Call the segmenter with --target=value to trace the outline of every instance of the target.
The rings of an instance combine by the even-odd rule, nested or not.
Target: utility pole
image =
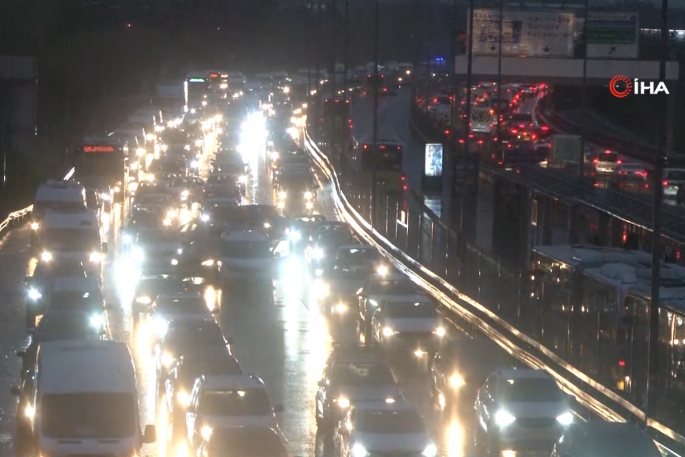
[[[331,75],[329,76],[331,89],[331,108],[333,111],[328,133],[329,137],[328,142],[330,157],[339,168],[339,160],[340,155],[337,149],[338,148],[336,131],[337,127],[336,122],[337,118],[336,97],[337,97],[336,80],[337,75],[336,68],[336,48],[337,36],[336,32],[337,2],[336,0],[332,0],[331,17]]]
[[[468,191],[468,183],[466,178],[468,163],[468,157],[470,146],[471,99],[472,93],[473,40],[474,4],[474,0],[470,0],[468,22],[467,76],[466,86],[466,113],[463,132],[464,140],[464,150],[458,152],[460,156],[460,160],[462,164],[462,178],[460,194],[460,204],[459,235],[458,242],[460,246],[465,246],[464,225],[466,199],[466,195]],[[455,169],[455,178],[459,175]]]
[[[312,79],[312,52],[316,53],[314,34],[313,35],[315,21],[314,18],[314,0],[310,0],[310,8],[309,33],[310,37],[309,44],[308,62],[307,79],[307,95],[306,99],[308,104],[307,106],[309,110],[311,103]],[[308,115],[308,124],[310,120]]]
[[[344,113],[348,113],[348,81],[347,77],[348,73],[349,47],[349,0],[345,0],[344,12],[343,49],[343,62],[344,72],[342,86],[343,84],[343,101],[342,99]],[[341,144],[341,165],[345,160],[345,154],[347,149],[348,131],[349,124],[347,119],[344,119],[344,123],[342,127],[344,129]]]
[[[502,72],[502,46],[503,42],[504,0],[500,0],[499,5],[499,14],[498,37],[498,64],[497,87],[496,125],[497,137],[497,145],[498,153],[497,157],[501,157],[503,153],[501,145],[501,120],[502,116],[501,109],[501,94]]]
[[[657,130],[655,163],[653,181],[654,203],[652,243],[652,262],[649,340],[647,398],[645,413],[646,426],[650,419],[656,416],[658,391],[659,355],[659,316],[660,294],[661,231],[661,213],[663,202],[663,174],[665,158],[665,150],[667,135],[668,95],[661,93],[659,97],[659,104]],[[659,81],[666,81],[666,63],[669,52],[669,31],[667,19],[668,7],[668,0],[662,0],[661,9],[661,54],[659,64]]]
[[[583,64],[582,89],[582,106],[581,127],[581,144],[579,160],[579,177],[582,178],[584,174],[585,160],[585,138],[587,134],[587,118],[586,114],[587,110],[587,66],[588,60],[587,51],[588,47],[587,30],[587,25],[589,14],[589,0],[585,0],[584,21],[582,31],[583,38],[582,42],[583,54]]]
[[[371,204],[370,219],[372,230],[376,221],[376,202],[377,198],[376,167],[376,152],[378,149],[378,124],[379,80],[379,33],[380,11],[380,0],[375,0],[374,27],[374,53],[373,108],[372,145],[371,175],[372,179],[371,194]]]

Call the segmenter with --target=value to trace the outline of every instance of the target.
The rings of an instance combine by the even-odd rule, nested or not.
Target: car
[[[394,400],[363,402],[355,404],[338,424],[333,434],[334,456],[339,457],[352,457],[386,455],[401,455],[431,457],[437,457],[437,446],[430,437],[422,418],[416,409],[406,401]]]
[[[325,216],[316,214],[310,215],[301,215],[294,217],[287,231],[288,238],[290,245],[292,251],[301,252],[305,250],[309,244],[310,239],[318,227],[319,224],[326,222]]]
[[[568,426],[574,422],[574,417],[565,395],[551,376],[542,370],[526,369],[499,369],[490,374],[478,392],[475,404],[476,422],[476,443],[481,449],[485,449],[488,455],[498,455],[500,450],[505,449],[519,450],[550,451],[554,444],[563,434]]]
[[[222,237],[220,273],[223,281],[234,281],[238,280],[271,283],[274,273],[274,258],[271,249],[271,240],[267,235],[259,231],[246,230],[225,233]]]
[[[256,376],[250,374],[230,375],[220,375],[203,375],[196,380],[190,395],[190,405],[186,411],[187,441],[193,449],[198,448],[209,430],[219,427],[254,426],[269,428],[280,431],[276,417],[276,413],[282,412],[284,408],[280,405],[272,406],[263,381]]]
[[[321,223],[312,237],[309,256],[310,262],[310,267],[312,274],[319,277],[323,274],[325,269],[329,268],[334,260],[337,249],[341,246],[355,244],[355,239],[352,230],[346,222],[330,221],[325,223]]]
[[[605,150],[605,151],[597,153],[592,160],[596,173],[613,173],[617,166],[621,165],[622,161],[618,152],[613,150]]]
[[[357,402],[374,400],[383,401],[390,399],[398,400],[403,398],[393,373],[380,351],[365,346],[349,345],[341,345],[334,348],[326,363],[322,377],[318,384],[315,400],[315,415],[317,426],[323,430],[335,425],[347,412],[351,405]]]
[[[172,274],[159,274],[143,276],[139,279],[135,289],[131,305],[131,309],[134,319],[138,318],[140,314],[149,312],[151,304],[156,300],[159,295],[184,293],[186,289],[182,281]]]
[[[372,317],[372,325],[374,340],[389,349],[403,353],[407,351],[411,352],[418,356],[428,353],[432,355],[437,351],[447,332],[441,318],[432,302],[428,301],[407,301],[403,299],[391,299],[380,302]]]
[[[372,326],[372,318],[380,303],[385,301],[424,302],[429,301],[428,297],[417,288],[415,284],[405,277],[400,278],[384,276],[376,276],[368,278],[365,284],[357,293],[358,315],[363,328],[364,334],[368,336],[369,341],[373,339]]]
[[[143,269],[164,270],[168,270],[173,266],[172,261],[174,256],[182,252],[182,245],[180,233],[175,230],[167,229],[153,229],[149,230],[142,230],[138,234],[132,248],[132,253],[134,260],[140,263]]]
[[[665,197],[670,198],[677,197],[678,193],[678,189],[685,183],[685,169],[681,168],[665,168],[663,176],[663,191]]]
[[[649,174],[648,170],[640,164],[635,162],[624,163],[624,162],[616,167],[610,178],[610,186],[622,190],[641,193],[646,193],[650,192]]]
[[[73,282],[71,278],[64,278],[55,282],[56,288],[50,293],[47,306],[46,313],[53,312],[59,313],[66,312],[74,312],[83,314],[88,320],[91,326],[99,331],[104,332],[106,323],[105,310],[111,308],[106,305],[101,293],[99,287],[83,287],[78,280],[75,288],[67,284],[60,284],[60,282]]]
[[[163,393],[165,383],[170,371],[186,351],[190,351],[198,347],[226,347],[230,354],[230,342],[224,336],[216,322],[212,319],[198,317],[190,318],[171,320],[163,337],[159,339],[154,349],[157,374],[158,393]]]
[[[204,183],[200,178],[194,177],[188,177],[186,178],[180,178],[173,180],[168,183],[168,188],[171,194],[181,203],[188,205],[201,202],[203,197],[202,188],[203,190]]]
[[[554,447],[550,457],[581,456],[624,457],[660,457],[662,454],[657,447],[654,441],[644,430],[637,426],[629,423],[611,422],[594,419],[584,423],[580,422],[570,425]]]
[[[185,437],[186,431],[185,414],[190,404],[190,395],[195,382],[198,378],[204,375],[241,375],[243,371],[238,362],[227,347],[216,345],[190,345],[184,349],[184,353],[173,365],[164,384],[165,398],[165,405],[171,419],[173,434],[180,438]]]
[[[201,443],[197,453],[197,457],[290,457],[285,440],[276,430],[260,427],[223,427],[221,428],[213,429]]]
[[[489,339],[482,337],[474,338],[462,337],[446,341],[441,345],[430,366],[430,384],[431,396],[435,405],[442,410],[454,407],[472,411],[478,389],[483,385],[488,375],[498,368],[506,368],[512,365],[513,357]]]
[[[335,259],[329,269],[322,273],[319,301],[323,311],[331,316],[342,318],[347,316],[356,317],[356,313],[350,312],[354,307],[356,311],[356,292],[362,288],[370,276],[374,276],[380,270],[387,268],[381,254],[374,246],[357,244],[358,245],[344,245],[339,247],[335,255]]]
[[[280,215],[276,207],[271,205],[244,205],[240,207],[240,212],[239,219],[242,223],[241,229],[246,230],[257,230],[264,231],[274,242],[278,240],[287,240],[286,232],[288,228],[289,224],[288,220],[284,217]]]
[[[178,319],[183,319],[212,318],[212,314],[218,314],[220,310],[216,308],[209,310],[204,299],[199,293],[191,292],[183,292],[183,293],[159,295],[152,304],[150,308],[151,321],[153,330],[158,338],[163,338],[168,330],[170,321]]]

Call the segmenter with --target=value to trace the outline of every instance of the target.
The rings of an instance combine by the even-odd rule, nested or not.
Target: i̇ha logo
[[[652,95],[662,93],[669,94],[666,84],[662,81],[655,85],[654,81],[643,82],[637,78],[631,79],[623,75],[617,75],[612,78],[609,83],[609,90],[614,97],[620,98],[624,98],[631,94],[640,95],[648,94]]]

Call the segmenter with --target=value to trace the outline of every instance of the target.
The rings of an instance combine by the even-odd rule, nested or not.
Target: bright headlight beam
[[[574,422],[573,421],[573,414],[570,412],[566,412],[557,417],[557,421],[561,424],[565,426],[569,425]]]
[[[515,421],[516,417],[507,412],[503,410],[499,410],[495,415],[495,421],[499,427],[505,427],[509,425]]]

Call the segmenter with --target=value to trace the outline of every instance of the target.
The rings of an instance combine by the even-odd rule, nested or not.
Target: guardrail
[[[398,217],[397,211],[379,222],[378,227],[385,225],[385,235],[371,226],[350,201],[345,193],[333,166],[327,156],[320,150],[307,134],[305,145],[318,167],[331,183],[333,199],[338,213],[346,220],[365,241],[376,246],[394,265],[461,319],[493,340],[511,354],[534,368],[545,369],[560,383],[565,390],[573,394],[581,405],[605,420],[626,422],[626,417],[645,422],[645,413],[624,398],[607,388],[564,360],[557,354],[507,321],[503,316],[509,314],[507,309],[493,309],[476,300],[448,282],[454,272],[449,262],[454,262],[454,247],[458,243],[448,235],[436,243],[436,237],[430,237],[430,252],[442,252],[443,258],[436,262],[432,255],[428,262],[420,262],[410,255],[406,246],[402,249],[390,241],[388,237],[399,239],[403,237],[396,231],[388,230],[390,217]],[[685,438],[655,420],[649,420],[649,425],[660,434],[685,447]],[[509,295],[508,289],[500,291],[501,285],[487,285],[507,297],[507,301],[516,301],[517,297]],[[410,221],[401,223],[397,223],[406,227],[405,240],[415,231]],[[533,318],[518,304],[518,313],[523,312],[522,321]],[[477,282],[480,292],[480,279],[474,280],[474,275],[464,279],[466,284]],[[418,255],[420,259],[424,239],[419,235]],[[419,231],[424,232],[423,219],[419,218]],[[669,455],[678,455],[670,449],[662,445]],[[474,262],[465,261],[466,267],[472,267]],[[479,270],[476,275],[479,279],[481,274]],[[436,227],[431,224],[430,232]],[[482,256],[477,262],[483,262]]]
[[[4,237],[9,231],[23,224],[25,221],[26,216],[32,213],[33,209],[33,205],[30,205],[24,208],[10,213],[6,219],[0,223],[0,238]],[[75,172],[75,168],[71,168],[67,174],[63,178],[63,180],[67,181],[71,179]]]

